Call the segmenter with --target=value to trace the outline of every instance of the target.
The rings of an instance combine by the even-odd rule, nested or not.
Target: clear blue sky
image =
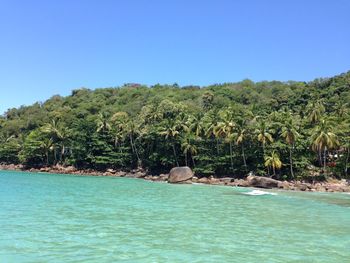
[[[168,0],[110,0],[80,0],[38,1],[0,0],[0,112],[4,112],[7,108],[44,100],[55,94],[68,95],[72,89],[83,87],[93,88],[119,85],[129,82],[148,84],[177,82],[181,85],[193,84],[202,85],[223,82],[233,82],[248,78],[255,81],[264,80],[309,80],[319,77],[326,77],[350,70],[350,1],[346,0],[236,0]]]

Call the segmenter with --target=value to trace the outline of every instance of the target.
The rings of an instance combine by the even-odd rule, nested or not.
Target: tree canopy
[[[92,90],[84,88],[73,90],[71,96],[63,97],[56,95],[42,103],[10,109],[0,117],[0,163],[21,163],[30,167],[60,164],[102,170],[110,168],[119,169],[129,169],[140,166],[154,173],[168,171],[172,166],[185,165],[191,166],[198,175],[243,176],[250,172],[282,178],[308,177],[308,168],[318,169],[320,174],[346,178],[348,175],[350,144],[350,72],[336,76],[307,82],[287,81],[289,82],[271,81],[254,82],[247,79],[236,83],[215,84],[207,87],[170,85],[130,85]]]

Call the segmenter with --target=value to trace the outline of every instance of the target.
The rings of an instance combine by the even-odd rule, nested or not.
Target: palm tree
[[[325,111],[325,108],[322,102],[320,101],[316,101],[318,102],[312,102],[307,105],[308,116],[308,120],[313,124],[317,123],[322,117]]]
[[[212,111],[209,111],[204,115],[202,119],[204,131],[204,135],[208,138],[212,139],[214,141],[215,139],[215,145],[218,156],[220,152],[219,149],[219,139],[216,135],[215,132],[215,128],[217,125],[217,123],[216,112]]]
[[[199,114],[196,116],[190,116],[188,119],[186,124],[189,129],[189,131],[193,132],[197,137],[201,137],[201,134],[202,136],[204,130],[204,126],[202,120],[201,121],[201,117]]]
[[[345,103],[341,101],[337,101],[334,106],[335,107],[333,107],[336,114],[339,118],[341,118],[346,117],[346,116],[348,113],[349,104],[347,103]]]
[[[6,135],[0,134],[0,141],[1,143],[5,143],[10,141],[16,137],[13,135]]]
[[[334,123],[331,122],[324,119],[322,120],[321,120],[319,124],[313,129],[311,137],[312,145],[312,149],[318,153],[318,155],[320,166],[322,166],[322,152],[323,154],[323,162],[324,170],[326,170],[326,161],[327,151],[337,148],[339,146],[339,142],[336,135],[332,130]]]
[[[170,139],[172,142],[172,146],[174,157],[175,162],[178,167],[179,165],[178,160],[176,152],[176,139],[179,135],[181,126],[177,120],[175,120],[167,119],[167,120],[164,124],[164,126],[161,126],[158,134],[165,137],[165,139]]]
[[[276,176],[276,169],[281,169],[282,165],[282,163],[279,157],[278,153],[277,153],[274,151],[273,151],[270,156],[265,156],[265,166],[269,168],[272,168],[274,177]]]
[[[106,132],[110,131],[112,127],[111,126],[110,121],[109,123],[110,118],[109,113],[105,112],[100,112],[98,118],[96,122],[97,126],[97,132]]]
[[[129,119],[129,115],[125,112],[117,112],[112,116],[111,120],[113,124],[115,140],[115,144],[116,144],[128,136],[132,152],[136,155],[137,161],[138,166],[142,166],[142,162],[137,148],[135,140],[136,141],[135,137],[138,133],[138,128],[136,122],[130,118]]]
[[[50,137],[52,141],[52,146],[54,151],[54,155],[55,163],[57,162],[57,155],[56,148],[58,147],[60,152],[59,159],[60,162],[62,162],[66,149],[66,144],[69,139],[70,135],[70,132],[68,128],[62,125],[62,124],[63,123],[56,119],[52,119],[51,122],[48,123],[42,127],[42,131],[50,136]]]
[[[290,117],[284,124],[284,125],[282,128],[281,135],[282,137],[286,142],[289,146],[289,150],[290,168],[291,176],[294,178],[293,164],[292,151],[295,145],[296,140],[297,140],[300,135],[297,131],[294,122],[293,124],[293,119]]]
[[[263,152],[263,156],[265,156],[265,147],[267,143],[271,143],[274,141],[271,132],[272,134],[272,130],[270,130],[267,126],[265,121],[264,120],[260,120],[258,123],[258,127],[256,128],[255,133],[257,134],[257,138],[260,143],[261,143]]]
[[[233,166],[233,150],[234,132],[235,124],[233,120],[232,116],[229,110],[224,110],[226,111],[221,112],[221,121],[219,121],[214,129],[214,133],[216,137],[221,138],[222,138],[227,142],[229,143],[230,155],[231,170],[233,171],[234,167]]]
[[[243,163],[246,171],[247,173],[247,166],[245,152],[244,147],[244,143],[246,139],[247,135],[246,122],[246,120],[242,118],[238,118],[240,119],[236,120],[236,128],[235,139],[236,137],[235,144],[237,145],[241,145],[241,149],[242,153]]]
[[[198,150],[195,144],[194,145],[195,138],[193,134],[188,134],[182,138],[181,148],[182,148],[185,158],[185,162],[187,167],[188,165],[188,160],[187,162],[188,154],[190,154],[193,165],[195,168],[195,164],[194,157],[196,154],[197,156]]]
[[[40,142],[40,146],[43,150],[45,153],[46,161],[46,165],[49,165],[49,156],[50,150],[51,152],[54,148],[53,144],[53,140],[50,138],[46,138]]]

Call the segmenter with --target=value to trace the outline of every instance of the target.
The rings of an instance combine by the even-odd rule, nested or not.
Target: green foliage
[[[55,96],[43,103],[36,103],[31,106],[8,110],[0,119],[0,162],[13,163],[21,163],[31,166],[70,164],[79,167],[103,170],[108,168],[129,169],[140,166],[152,172],[164,172],[177,165],[190,165],[198,175],[243,176],[251,171],[257,174],[264,175],[273,172],[275,177],[298,178],[309,176],[311,168],[320,174],[330,174],[339,177],[349,177],[350,133],[349,117],[350,111],[350,72],[327,79],[319,79],[309,82],[293,82],[265,81],[255,83],[249,80],[233,83],[218,84],[206,87],[169,85],[156,85],[148,87],[137,84],[127,84],[121,87],[91,90],[84,88],[75,90],[67,97]]]

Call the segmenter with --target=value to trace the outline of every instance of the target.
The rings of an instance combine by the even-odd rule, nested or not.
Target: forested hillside
[[[149,87],[136,84],[128,84],[120,87],[91,90],[82,88],[75,90],[68,97],[54,96],[45,102],[8,110],[0,119],[0,163],[22,163],[29,167],[59,164],[101,170],[109,168],[122,169],[130,169],[140,166],[154,173],[168,171],[172,166],[187,165],[193,168],[197,175],[243,176],[251,171],[260,175],[269,175],[279,178],[307,177],[312,171],[322,176],[347,177],[350,145],[350,72],[330,78],[318,79],[311,82],[293,82],[265,81],[255,83],[249,80],[204,87],[192,86],[180,87],[176,84],[172,85],[156,85]]]

